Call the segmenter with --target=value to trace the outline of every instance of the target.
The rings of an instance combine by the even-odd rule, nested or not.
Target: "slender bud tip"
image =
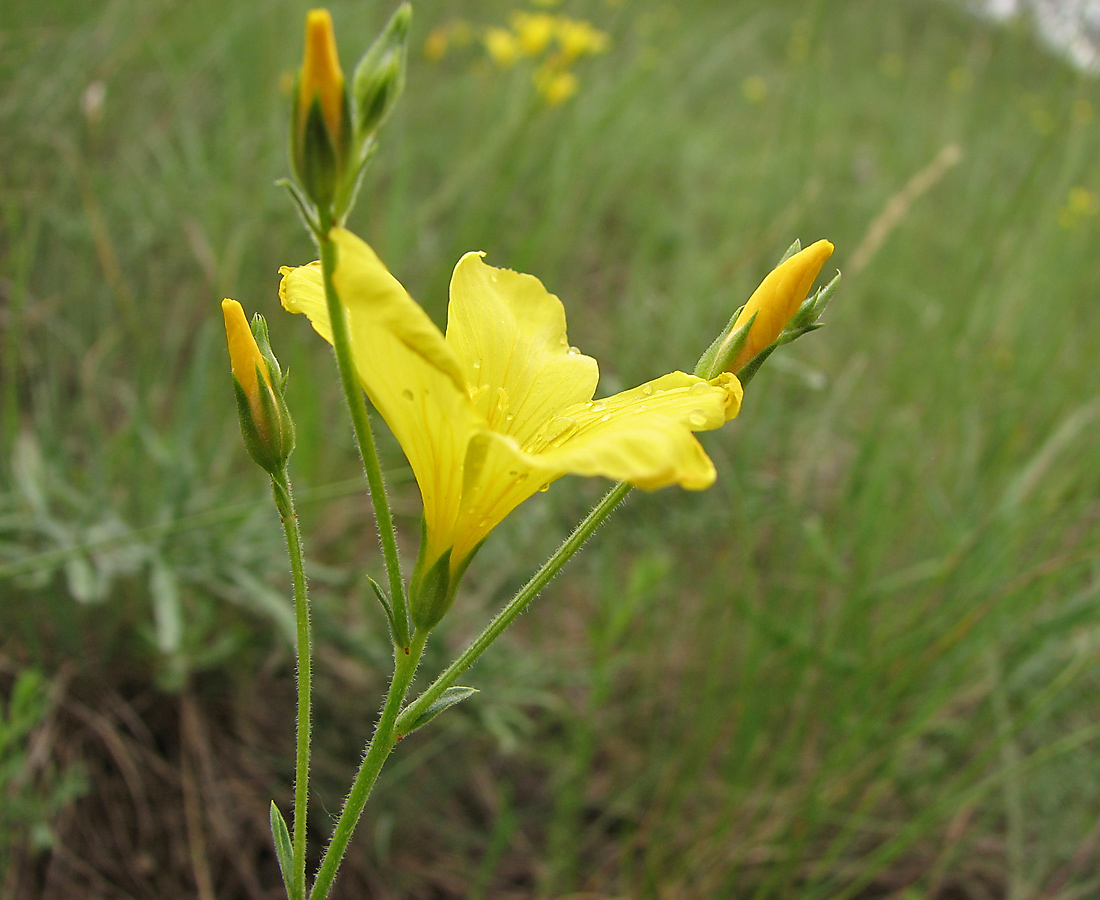
[[[303,63],[299,83],[298,106],[298,129],[300,134],[304,131],[310,108],[315,98],[319,101],[324,120],[334,143],[338,145],[343,126],[344,77],[340,67],[331,16],[327,9],[313,9],[307,14]]]
[[[257,395],[259,386],[256,373],[258,368],[269,388],[271,387],[265,362],[248,322],[241,304],[235,300],[226,298],[221,304],[225,325],[232,372],[251,401]]]

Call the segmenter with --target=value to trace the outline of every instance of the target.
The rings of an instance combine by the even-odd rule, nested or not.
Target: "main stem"
[[[285,532],[292,575],[295,609],[298,670],[298,689],[295,786],[292,850],[291,900],[306,900],[305,874],[308,794],[311,734],[311,628],[307,587],[304,571],[302,544],[288,473],[285,469],[272,477],[273,492]]]
[[[397,722],[397,732],[404,734],[412,723],[460,677],[500,635],[541,591],[630,492],[632,485],[622,482],[613,487],[566,539],[558,549],[492,620],[479,636],[437,677],[427,689],[402,712]]]
[[[419,630],[412,635],[408,649],[396,649],[395,670],[385,702],[373,735],[346,800],[329,845],[325,852],[312,890],[309,896],[310,900],[326,900],[329,891],[350,840],[381,769],[397,741],[399,733],[395,728],[400,710],[421,658],[428,632]]]
[[[351,348],[346,317],[332,280],[337,261],[337,249],[326,228],[325,232],[317,236],[321,254],[322,272],[333,342],[342,386],[348,405],[354,431],[367,478],[388,578],[392,605],[399,633],[394,635],[396,642],[407,644],[409,634],[406,599],[395,530],[364,395],[359,384]]]

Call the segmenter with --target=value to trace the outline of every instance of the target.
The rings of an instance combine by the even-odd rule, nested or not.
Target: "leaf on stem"
[[[476,688],[455,685],[448,688],[422,713],[403,731],[402,737],[422,727],[442,712],[479,692]]]
[[[292,896],[292,849],[290,835],[284,818],[273,800],[270,807],[270,825],[274,841],[275,849],[284,883],[288,896]]]

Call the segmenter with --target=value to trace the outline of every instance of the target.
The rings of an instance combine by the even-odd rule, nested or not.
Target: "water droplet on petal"
[[[409,401],[414,401],[414,393],[409,389],[404,389],[402,392],[402,396]]]
[[[574,346],[570,346],[568,349],[568,355],[581,355],[581,351],[578,347]]]
[[[545,483],[538,488],[538,492],[545,492],[549,490],[550,485],[549,483]]]
[[[607,408],[607,403],[604,401],[598,401],[591,405],[591,407],[594,412],[598,412],[602,411]]]
[[[652,384],[646,384],[641,387],[641,394],[644,396],[652,396],[655,390]]]
[[[688,417],[688,421],[691,426],[695,428],[703,428],[707,423],[707,418],[702,411],[693,411]]]
[[[605,422],[609,421],[612,417],[610,413],[609,413],[602,416],[599,421],[601,422]]]

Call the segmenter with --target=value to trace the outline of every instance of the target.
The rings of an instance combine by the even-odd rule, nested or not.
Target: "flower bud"
[[[343,176],[351,140],[347,92],[343,73],[339,64],[331,17],[326,9],[314,9],[307,14],[303,63],[298,76],[292,120],[291,156],[296,175],[306,195],[321,209],[330,206]]]
[[[294,427],[284,400],[285,379],[271,351],[265,321],[257,314],[250,329],[241,305],[236,300],[224,299],[222,307],[242,434],[249,453],[257,464],[273,475],[284,468],[295,443]]]
[[[356,125],[356,144],[360,145],[371,138],[377,132],[392,109],[404,86],[407,55],[407,41],[412,12],[411,6],[407,1],[396,10],[385,27],[356,67],[352,89],[355,107]]]
[[[792,256],[769,273],[747,302],[734,324],[734,330],[755,316],[746,341],[730,367],[735,373],[777,339],[788,322],[798,310],[822,267],[833,252],[833,244],[826,240],[820,240]]]
[[[699,361],[695,371],[700,377],[711,378],[724,371],[740,373],[757,357],[771,350],[802,306],[814,281],[835,247],[827,240],[821,240],[800,251],[796,243],[782,262],[768,274],[749,299]],[[800,323],[800,334],[819,326],[813,323]],[[750,376],[759,365],[758,361],[751,369]],[[796,335],[786,335],[784,340],[793,339]],[[811,312],[819,314],[821,310],[816,307]]]

